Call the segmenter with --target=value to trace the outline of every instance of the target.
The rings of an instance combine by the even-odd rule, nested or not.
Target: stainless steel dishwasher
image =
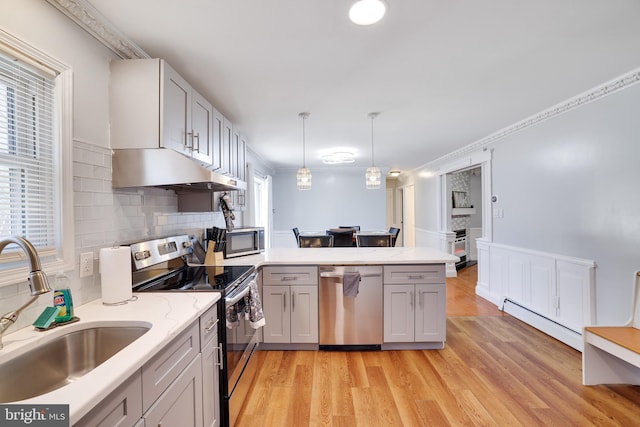
[[[383,297],[382,266],[320,266],[319,299],[319,346],[321,350],[380,350],[383,336]],[[345,273],[360,273],[359,291],[355,297],[344,296],[343,279]]]

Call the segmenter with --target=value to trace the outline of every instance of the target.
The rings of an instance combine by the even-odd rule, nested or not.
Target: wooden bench
[[[632,316],[624,326],[593,326],[585,327],[583,335],[584,347],[582,355],[583,363],[583,384],[587,385],[608,384],[627,384],[640,385],[640,276],[640,272],[635,272],[634,277],[633,302]]]

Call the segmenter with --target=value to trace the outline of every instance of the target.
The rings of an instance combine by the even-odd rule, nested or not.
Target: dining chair
[[[330,235],[320,235],[316,236],[299,236],[298,241],[300,248],[306,248],[329,247],[333,247],[334,240],[334,236]]]
[[[299,235],[299,229],[296,227],[295,226],[292,230],[294,234],[296,241],[296,245],[298,245]]]
[[[356,242],[358,247],[387,247],[391,246],[391,235],[387,234],[379,235],[360,235],[356,234]]]
[[[340,226],[337,228],[344,229],[352,229],[356,231],[360,231],[360,226],[356,225],[357,226]]]
[[[327,235],[334,236],[333,247],[353,247],[354,245],[353,238],[354,234],[353,230],[337,231],[327,230]]]
[[[397,238],[399,234],[400,230],[399,228],[391,227],[389,228],[389,232],[391,235],[391,242],[390,246],[395,247]]]

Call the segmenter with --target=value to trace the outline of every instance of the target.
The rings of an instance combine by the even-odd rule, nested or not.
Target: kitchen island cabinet
[[[444,265],[428,265],[384,266],[384,340],[383,349],[398,349],[425,348],[425,343],[429,343],[428,348],[443,348],[446,337],[446,287]]]
[[[225,260],[225,264],[231,265],[252,264],[262,269],[263,290],[266,322],[265,331],[265,348],[269,348],[270,342],[281,343],[277,348],[286,349],[295,349],[292,339],[294,334],[285,330],[287,326],[291,327],[293,320],[286,324],[284,301],[290,304],[285,293],[291,286],[284,286],[282,280],[287,274],[274,275],[280,268],[305,268],[309,266],[338,265],[375,265],[384,267],[383,305],[379,308],[383,314],[384,335],[381,349],[443,349],[446,337],[446,264],[458,262],[458,258],[450,254],[429,248],[303,248],[269,249],[262,254]],[[308,309],[310,317],[317,316],[317,305]],[[269,328],[279,331],[278,334],[268,334]],[[277,314],[271,314],[272,304]],[[312,345],[319,344],[316,339]],[[317,287],[317,275],[314,280]],[[295,322],[302,321],[296,317]]]
[[[295,348],[318,349],[318,268],[313,266],[269,266],[262,268],[263,292],[263,308],[265,319],[268,319],[264,328],[264,349],[287,348]],[[292,344],[292,346],[285,347],[278,344]],[[313,346],[303,346],[309,343]]]

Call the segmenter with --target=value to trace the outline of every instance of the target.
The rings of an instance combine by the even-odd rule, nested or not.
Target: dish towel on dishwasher
[[[261,302],[257,285],[255,281],[251,281],[249,285],[250,289],[249,293],[242,299],[235,304],[230,306],[226,310],[226,325],[228,329],[231,329],[239,324],[239,320],[246,319],[250,322],[250,326],[255,329],[262,327],[266,324],[262,308]]]
[[[361,276],[359,272],[344,272],[343,277],[343,297],[349,297],[354,298],[358,295],[359,291],[359,285],[361,280]]]

